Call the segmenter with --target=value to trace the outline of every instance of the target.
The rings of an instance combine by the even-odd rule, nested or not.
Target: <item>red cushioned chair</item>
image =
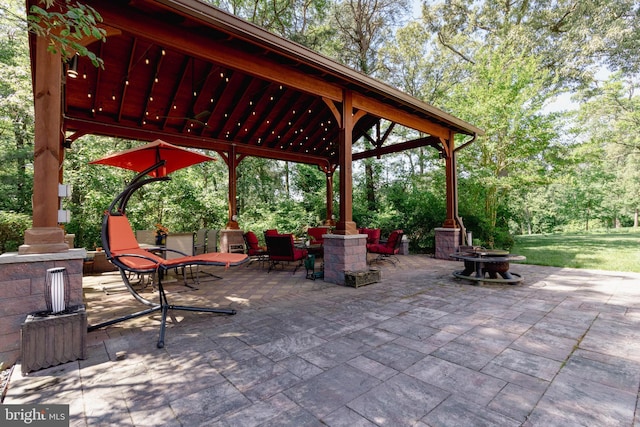
[[[311,240],[312,245],[313,244],[318,244],[323,245],[324,241],[323,236],[325,234],[329,234],[329,229],[325,227],[311,227],[307,229],[307,234]]]
[[[270,235],[277,235],[279,234],[277,229],[267,229],[269,230],[265,230],[264,233],[265,236]]]
[[[358,231],[361,234],[365,234],[368,236],[367,239],[367,244],[378,244],[380,239],[381,234],[381,230],[378,228],[359,228]]]
[[[293,234],[278,234],[276,235],[266,235],[265,237],[270,264],[269,268],[269,272],[278,264],[285,262],[299,261],[294,270],[293,275],[304,261],[309,252],[305,249],[296,248],[294,244]]]
[[[265,246],[261,246],[257,237],[255,233],[250,230],[243,235],[247,249],[247,254],[250,258],[250,263],[254,261],[258,261],[261,265],[269,259],[267,249]]]
[[[379,256],[370,263],[380,261],[390,261],[395,265],[399,260],[396,255],[399,253],[403,235],[403,230],[394,230],[389,236],[389,237],[385,243],[367,244],[367,252],[377,254]]]

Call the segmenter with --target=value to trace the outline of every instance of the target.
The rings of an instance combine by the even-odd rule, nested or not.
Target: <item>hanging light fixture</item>
[[[69,280],[66,268],[62,267],[58,267],[56,268],[51,268],[46,270],[45,286],[45,290],[44,294],[47,312],[55,314],[64,312],[69,303]]]
[[[68,66],[67,72],[67,76],[74,79],[78,77],[78,56],[76,53],[71,59]]]

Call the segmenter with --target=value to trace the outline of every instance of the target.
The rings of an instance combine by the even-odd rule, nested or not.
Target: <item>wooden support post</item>
[[[61,121],[61,87],[62,65],[60,54],[53,54],[47,51],[47,40],[41,36],[35,40],[34,101],[35,125],[34,152],[34,172],[32,228],[26,230],[24,244],[19,247],[19,254],[51,253],[68,251],[69,247],[64,240],[64,231],[58,225],[58,215],[59,201],[58,194],[59,172],[61,162],[59,154],[64,136],[62,132]]]
[[[324,225],[336,225],[333,217],[333,172],[326,172],[326,217]]]
[[[354,120],[353,113],[353,99],[351,91],[345,90],[343,95],[342,112],[342,125],[340,131],[339,164],[340,172],[340,217],[335,229],[334,233],[348,235],[357,234],[356,224],[352,219],[352,140]]]
[[[445,155],[446,190],[446,218],[443,224],[443,227],[448,228],[459,228],[456,219],[458,215],[457,208],[457,179],[455,147],[454,136],[453,132],[450,132],[449,137],[443,144]]]

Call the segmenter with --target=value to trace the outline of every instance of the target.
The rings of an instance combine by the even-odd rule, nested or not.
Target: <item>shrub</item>
[[[14,212],[0,211],[0,253],[13,251],[17,251],[18,247],[24,242],[24,233],[31,225],[31,216]]]

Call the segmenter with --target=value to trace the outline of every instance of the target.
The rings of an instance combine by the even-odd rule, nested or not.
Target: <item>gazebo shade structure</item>
[[[483,133],[478,128],[398,90],[234,16],[196,0],[84,0],[86,4],[98,11],[103,19],[102,27],[107,31],[106,42],[87,40],[86,46],[104,61],[104,69],[94,67],[86,56],[77,58],[77,77],[73,78],[53,66],[37,47],[47,41],[31,35],[31,52],[36,114],[48,114],[56,101],[38,98],[44,86],[50,93],[54,89],[50,74],[62,72],[61,149],[87,133],[145,141],[160,139],[176,145],[217,151],[230,168],[229,219],[235,212],[235,167],[247,155],[316,165],[327,174],[327,187],[329,192],[334,171],[340,171],[340,221],[337,226],[338,232],[355,233],[355,225],[351,221],[351,161],[422,146],[432,146],[441,151],[447,160],[447,226],[456,226],[454,134],[474,136]],[[423,138],[389,145],[386,133],[380,132],[381,120],[420,131]],[[367,137],[375,148],[367,152],[352,153],[353,141]],[[48,128],[39,137],[52,139],[54,132]],[[39,139],[36,128],[36,145],[50,144]],[[34,212],[34,224],[50,222],[37,220]],[[38,1],[27,0],[28,7]]]

